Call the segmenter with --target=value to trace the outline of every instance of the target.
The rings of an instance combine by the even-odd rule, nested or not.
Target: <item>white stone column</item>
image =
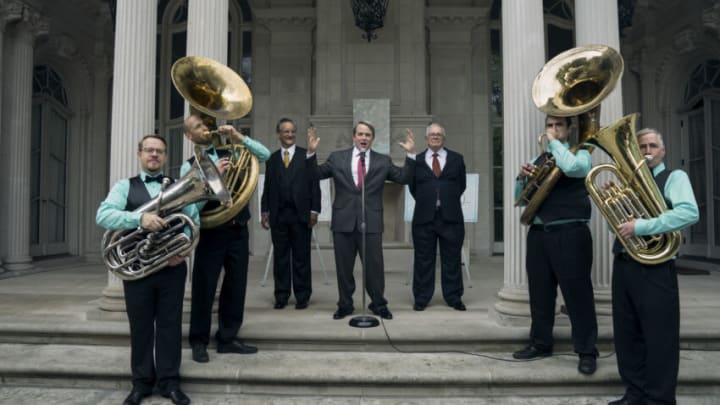
[[[154,133],[155,78],[157,6],[155,1],[139,0],[119,0],[117,4],[114,54],[110,152],[110,186],[114,185],[118,180],[130,177],[138,172],[139,168],[137,158],[137,143],[145,134]],[[103,292],[103,298],[100,304],[101,309],[113,311],[125,311],[122,282],[110,272],[107,286]]]
[[[520,166],[537,155],[536,136],[543,126],[544,116],[534,105],[529,95],[534,78],[545,62],[542,0],[505,0],[502,9],[503,62],[504,166],[504,242],[505,248],[504,271],[504,285],[498,294],[499,300],[495,303],[494,312],[499,322],[508,324],[529,322],[529,310],[525,264],[526,248],[526,228],[520,224],[521,209],[514,207],[514,182]]]
[[[213,6],[209,8],[204,0],[189,0],[188,7],[187,40],[186,56],[199,56],[209,58],[227,65],[229,4],[228,0],[213,0]],[[185,139],[183,143],[183,156],[190,156],[193,152],[193,143]],[[189,115],[189,104],[185,102],[185,115]]]
[[[38,13],[27,6],[22,6],[20,19],[8,27],[5,37],[5,50],[3,62],[3,102],[5,115],[2,124],[2,131],[6,138],[3,143],[3,147],[7,152],[7,189],[3,191],[7,199],[7,229],[14,236],[7,238],[7,250],[4,267],[8,270],[26,270],[33,267],[32,259],[29,253],[30,243],[30,199],[31,165],[30,159],[32,102],[33,54],[34,41],[38,36],[47,34],[48,24]]]
[[[10,6],[14,3],[8,3],[4,0],[0,0],[0,82],[4,83],[3,76],[3,60],[6,60],[3,47],[6,26],[10,23],[20,18],[22,7],[18,2],[15,7]],[[6,251],[7,241],[9,238],[8,232],[0,235],[0,274],[6,271],[2,266],[2,257]],[[0,131],[2,128],[2,110],[3,86],[0,86]],[[7,225],[7,218],[3,215],[0,219],[0,229],[10,229]],[[0,133],[0,150],[4,150],[5,132]],[[0,182],[1,189],[7,189],[4,183]],[[4,200],[0,208],[6,207]],[[3,168],[0,164],[0,170]],[[4,154],[0,154],[4,158]]]
[[[576,0],[575,4],[576,22],[575,20],[577,46],[593,44],[605,44],[620,52],[619,29],[617,2],[611,1]],[[608,231],[606,220],[593,204],[593,211],[591,225],[594,257],[592,274],[596,304],[598,314],[607,315],[611,313],[611,278],[612,256],[611,250],[614,234]],[[608,126],[623,116],[622,95],[621,83],[618,82],[613,92],[602,102],[600,122],[601,126]],[[596,149],[592,154],[594,165],[610,162],[609,157],[601,150]]]

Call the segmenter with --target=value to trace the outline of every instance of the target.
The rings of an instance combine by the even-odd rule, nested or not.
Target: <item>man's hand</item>
[[[612,181],[605,181],[602,185],[601,187],[603,191],[606,191],[615,186],[615,183]]]
[[[635,236],[635,221],[634,219],[630,221],[619,225],[617,230],[618,230],[619,235],[625,239],[628,239],[634,236]]]
[[[557,139],[557,135],[555,131],[555,127],[552,128],[552,129],[544,131],[547,138],[547,142],[549,143]]]
[[[320,138],[318,136],[317,138],[316,129],[314,126],[310,126],[307,131],[307,150],[309,154],[315,153],[316,150],[319,143]]]
[[[175,266],[180,264],[185,261],[185,256],[176,255],[168,259],[168,266]]]
[[[150,231],[155,232],[159,231],[165,228],[167,225],[166,221],[158,215],[151,213],[144,213],[141,217],[141,226],[142,228]]]
[[[265,212],[261,214],[261,225],[264,229],[268,230],[269,228],[269,214],[266,212]]]
[[[236,130],[232,125],[221,125],[217,130],[220,134],[229,138],[236,143],[240,143],[244,141],[244,135]]]
[[[530,163],[525,163],[527,164],[522,165],[520,169],[520,171],[517,177],[520,179],[523,179],[529,176],[531,176],[533,171],[535,167],[536,166]]]
[[[415,138],[413,133],[411,129],[407,128],[405,130],[406,135],[405,140],[404,142],[398,142],[399,145],[409,154],[415,154]]]
[[[231,166],[231,163],[229,158],[225,157],[218,160],[216,164],[216,167],[218,171],[221,175]]]
[[[318,213],[312,212],[311,211],[308,226],[310,228],[314,227],[317,224],[318,220]]]

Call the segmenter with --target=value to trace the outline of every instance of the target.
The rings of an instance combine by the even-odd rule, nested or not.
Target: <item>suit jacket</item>
[[[445,148],[447,152],[446,166],[442,169],[440,177],[436,177],[424,158],[427,150],[417,154],[415,176],[409,184],[409,189],[416,202],[413,218],[413,224],[422,224],[431,222],[435,216],[436,202],[439,196],[440,204],[440,213],[443,221],[453,223],[463,223],[464,221],[461,204],[461,196],[466,188],[466,170],[463,155]]]
[[[310,175],[306,162],[306,149],[296,146],[295,152],[287,170],[283,166],[282,149],[274,151],[266,163],[266,168],[263,193],[261,199],[261,209],[262,213],[269,212],[270,226],[277,225],[282,196],[280,188],[282,184],[282,175],[290,176],[291,194],[300,222],[308,224],[311,211],[321,212],[321,194],[318,180]]]
[[[351,168],[352,154],[353,148],[333,152],[322,165],[317,165],[316,154],[308,160],[308,164],[315,176],[320,179],[332,177],[334,181],[334,190],[335,194],[332,210],[331,230],[335,232],[351,232],[360,228],[361,220],[361,191],[357,187],[353,179]],[[385,181],[387,180],[406,185],[412,178],[415,167],[415,161],[407,158],[403,167],[395,166],[390,157],[371,150],[369,168],[364,179],[365,187],[366,233],[383,233],[383,193]]]

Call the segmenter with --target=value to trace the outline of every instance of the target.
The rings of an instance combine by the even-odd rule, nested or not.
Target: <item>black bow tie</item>
[[[159,175],[157,176],[146,176],[144,182],[145,180],[145,183],[157,182],[162,184],[164,176],[163,175]]]

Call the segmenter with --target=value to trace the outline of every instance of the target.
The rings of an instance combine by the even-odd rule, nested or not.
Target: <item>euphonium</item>
[[[187,56],[177,60],[173,65],[171,75],[173,84],[183,98],[196,110],[211,117],[223,119],[237,119],[246,115],[252,109],[252,95],[244,80],[230,68],[212,59],[194,56]],[[221,205],[211,209],[205,209],[201,214],[201,226],[208,228],[219,226],[236,216],[248,203],[257,185],[260,170],[258,158],[249,152],[244,146],[231,143],[215,147],[219,151],[225,150],[229,152],[231,166],[223,172],[224,183],[231,196],[230,202],[226,205]],[[216,131],[211,131],[208,136],[212,135]]]
[[[589,142],[605,151],[615,163],[598,165],[591,170],[585,180],[586,187],[591,197],[630,256],[636,261],[646,264],[657,264],[667,261],[677,254],[681,244],[681,235],[679,231],[650,236],[636,236],[626,239],[619,235],[617,230],[619,225],[634,219],[656,217],[668,210],[663,197],[656,184],[645,159],[640,152],[635,132],[636,113],[624,117],[609,127],[603,128],[597,136]],[[602,172],[610,173],[615,179],[612,186],[607,189],[597,185],[596,178]]]
[[[546,114],[559,117],[578,116],[578,143],[569,150],[574,153],[581,148],[588,148],[584,143],[595,135],[599,129],[600,104],[614,88],[622,76],[623,70],[623,59],[614,49],[604,45],[589,45],[571,49],[559,54],[546,63],[536,77],[532,87],[532,98],[537,108]],[[526,199],[516,201],[516,206],[525,201],[527,204],[519,220],[524,224],[529,226],[543,202],[562,175],[562,171],[554,166],[551,170],[540,170],[537,176],[531,176],[522,194],[531,195]],[[531,191],[525,192],[529,187]]]
[[[225,203],[231,199],[220,175],[211,159],[202,153],[196,153],[196,159],[192,169],[178,181],[166,188],[166,182],[158,196],[137,208],[134,212],[155,212],[167,222],[168,227],[158,232],[149,231],[141,228],[126,230],[109,230],[105,232],[102,242],[104,260],[109,270],[122,280],[136,280],[152,274],[166,267],[169,259],[177,255],[186,255],[195,247],[199,239],[199,228],[190,217],[180,212],[184,206],[203,200],[215,200]],[[184,229],[187,225],[190,230],[190,235],[185,234]]]

